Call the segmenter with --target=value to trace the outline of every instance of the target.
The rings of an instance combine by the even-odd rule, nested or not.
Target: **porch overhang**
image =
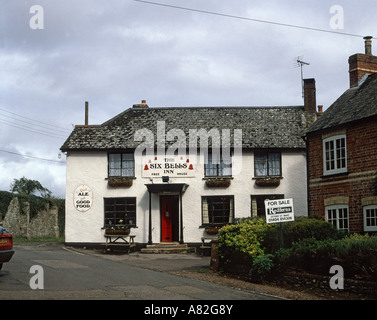
[[[145,184],[147,188],[149,193],[158,193],[169,192],[169,193],[173,192],[180,193],[184,193],[187,189],[189,185],[184,183],[158,183],[156,184]]]

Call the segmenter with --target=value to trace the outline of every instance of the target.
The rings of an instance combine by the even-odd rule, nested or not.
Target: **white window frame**
[[[377,205],[369,205],[363,207],[363,212],[364,230],[366,232],[377,231]],[[373,225],[368,226],[367,224],[369,218],[372,223],[374,219],[374,223],[371,224]],[[369,217],[366,216],[369,215]]]
[[[347,135],[343,134],[341,135],[337,135],[329,137],[330,138],[323,139],[323,169],[324,175],[329,175],[348,172],[347,171],[347,143],[346,136]],[[326,144],[328,143],[332,143],[333,145],[332,156],[333,158],[331,159],[333,163],[334,167],[329,169],[327,169],[327,155]],[[344,157],[345,167],[342,166],[337,162],[342,161],[343,157],[340,157],[337,151],[337,141],[341,140],[344,139]],[[343,147],[342,149],[339,150],[343,150]]]
[[[327,206],[325,208],[325,215],[326,221],[330,222],[331,223],[339,230],[344,230],[349,231],[349,206],[344,204],[339,204],[341,205],[337,205]],[[335,216],[329,217],[329,212],[330,210],[333,215],[335,212]],[[344,227],[344,223],[345,219],[347,222],[347,227]],[[346,214],[347,216],[348,217],[344,218],[344,210],[346,210]]]

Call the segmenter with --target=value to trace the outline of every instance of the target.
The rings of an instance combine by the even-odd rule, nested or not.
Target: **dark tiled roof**
[[[373,74],[368,76],[364,82],[359,86],[350,88],[341,95],[308,129],[307,132],[312,132],[334,127],[351,122],[377,115],[377,74]]]
[[[189,135],[189,129],[204,129],[208,131],[212,128],[217,128],[221,135],[222,129],[230,129],[230,142],[233,147],[234,138],[233,134],[235,129],[242,129],[242,147],[247,148],[305,148],[305,144],[301,137],[304,133],[306,128],[306,118],[302,107],[173,107],[154,107],[150,108],[130,108],[101,125],[91,126],[77,126],[60,149],[64,151],[75,150],[99,150],[136,148],[141,142],[134,141],[134,135],[137,130],[145,128],[151,131],[157,140],[157,121],[165,121],[165,133],[174,128],[182,130],[186,135],[188,147]]]

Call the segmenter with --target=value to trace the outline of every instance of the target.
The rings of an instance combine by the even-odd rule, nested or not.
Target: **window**
[[[346,135],[338,135],[323,140],[323,148],[324,174],[335,174],[340,173],[347,172],[346,145]]]
[[[265,217],[265,206],[264,201],[267,200],[284,199],[284,195],[282,194],[278,194],[274,195],[252,195],[251,198],[251,216],[254,217]]]
[[[108,173],[109,177],[133,177],[134,175],[134,154],[132,153],[125,153],[119,154],[121,153],[117,154],[109,154],[108,157]]]
[[[336,205],[332,206],[326,207],[326,220],[334,225],[334,227],[340,230],[344,230],[348,231],[349,229],[348,205]]]
[[[221,155],[222,156],[215,154],[209,153],[208,156],[205,166],[205,176],[208,177],[232,176],[231,159],[232,158],[226,158]]]
[[[364,221],[364,231],[368,232],[371,231],[377,231],[377,205],[369,205],[371,206],[367,206],[363,207]]]
[[[234,210],[234,196],[212,196],[208,197],[202,197],[202,225],[219,225],[221,226],[233,222]]]
[[[279,153],[255,153],[254,158],[254,160],[255,176],[259,177],[272,176],[281,176],[281,154]]]
[[[136,198],[132,197],[128,198],[123,197],[121,198],[104,198],[104,226],[119,225],[136,226]]]

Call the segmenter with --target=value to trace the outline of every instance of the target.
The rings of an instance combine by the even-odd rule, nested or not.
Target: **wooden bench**
[[[135,235],[125,235],[109,234],[105,234],[106,241],[105,248],[105,252],[110,251],[117,247],[121,249],[126,248],[128,254],[132,248],[135,253],[135,251],[136,245],[134,241]]]

